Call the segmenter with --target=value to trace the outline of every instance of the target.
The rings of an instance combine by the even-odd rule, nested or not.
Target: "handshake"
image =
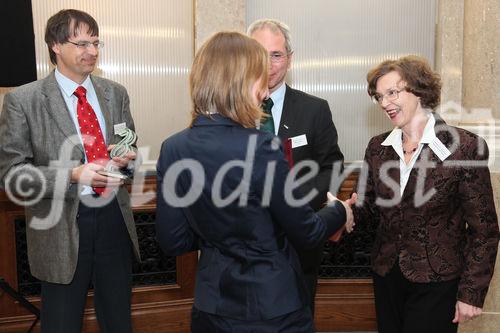
[[[329,238],[330,241],[337,242],[339,241],[345,229],[350,234],[354,229],[355,224],[354,217],[351,206],[355,204],[358,197],[356,193],[353,193],[350,198],[344,201],[341,201],[335,196],[329,192],[327,194],[327,204],[337,201],[339,201],[342,203],[346,211],[346,221],[343,227],[342,227],[335,233]]]

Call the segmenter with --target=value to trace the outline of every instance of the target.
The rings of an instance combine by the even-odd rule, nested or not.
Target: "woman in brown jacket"
[[[498,246],[499,232],[488,167],[488,149],[484,140],[465,130],[449,126],[433,111],[439,104],[441,85],[440,79],[424,59],[413,55],[394,60],[384,61],[367,74],[368,92],[372,99],[386,114],[394,127],[393,131],[373,137],[367,146],[364,166],[358,187],[359,201],[355,212],[356,222],[377,222],[378,226],[372,254],[373,276],[377,319],[379,332],[410,333],[439,333],[456,332],[458,323],[466,321],[480,314],[492,275]]]

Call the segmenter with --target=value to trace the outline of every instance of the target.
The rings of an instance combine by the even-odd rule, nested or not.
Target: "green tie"
[[[267,117],[263,120],[261,125],[260,130],[274,134],[275,134],[275,130],[273,118],[271,110],[274,103],[270,97],[263,102],[262,106],[263,110],[270,117]]]

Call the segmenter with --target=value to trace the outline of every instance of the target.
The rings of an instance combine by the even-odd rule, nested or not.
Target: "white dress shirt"
[[[443,161],[452,154],[441,141],[437,137],[434,130],[435,124],[435,119],[431,112],[429,113],[427,122],[421,139],[418,145],[417,149],[408,163],[405,162],[402,144],[402,130],[399,128],[395,128],[381,144],[384,146],[392,146],[393,148],[400,158],[400,195],[402,196],[410,175],[411,171],[423,148],[426,143],[429,147],[438,157],[442,161]]]
[[[275,133],[275,135],[277,135],[279,130],[280,121],[281,119],[284,101],[285,94],[286,90],[286,85],[283,81],[282,85],[269,96],[272,100],[274,104],[271,110],[273,118]]]
[[[80,128],[77,116],[77,104],[78,98],[73,93],[80,84],[76,83],[59,72],[57,68],[55,70],[55,77],[61,91],[68,110],[72,119],[83,147],[83,140],[80,132]],[[81,85],[86,89],[86,96],[89,103],[92,107],[98,120],[106,145],[106,131],[105,120],[98,102],[97,96],[89,75]],[[84,185],[81,194],[86,195],[94,193],[91,187]],[[87,158],[84,153],[85,159],[85,163],[87,163]]]

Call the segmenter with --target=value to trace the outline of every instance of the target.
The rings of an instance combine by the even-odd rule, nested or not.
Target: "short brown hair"
[[[377,66],[369,71],[367,75],[368,89],[368,94],[371,96],[377,95],[376,86],[379,79],[383,76],[394,71],[398,72],[402,79],[406,84],[405,90],[414,94],[415,96],[420,97],[420,101],[423,108],[435,109],[440,103],[441,81],[439,74],[433,71],[427,61],[422,57],[413,55],[409,55],[395,60],[387,60],[381,63]]]
[[[60,11],[51,17],[47,22],[45,33],[45,39],[49,52],[51,62],[56,66],[56,55],[52,49],[53,44],[62,44],[68,41],[71,35],[76,36],[83,24],[88,26],[88,33],[92,36],[99,36],[99,30],[98,25],[94,18],[85,12],[73,9],[67,9]]]
[[[261,89],[267,89],[268,61],[268,55],[265,49],[256,41],[238,32],[219,32],[213,36],[200,48],[195,57],[190,75],[190,92],[193,105],[192,116],[193,121],[199,115],[209,116],[213,113],[218,113],[248,128],[255,127],[264,114],[259,105],[255,105],[251,90],[254,83],[261,79]]]

